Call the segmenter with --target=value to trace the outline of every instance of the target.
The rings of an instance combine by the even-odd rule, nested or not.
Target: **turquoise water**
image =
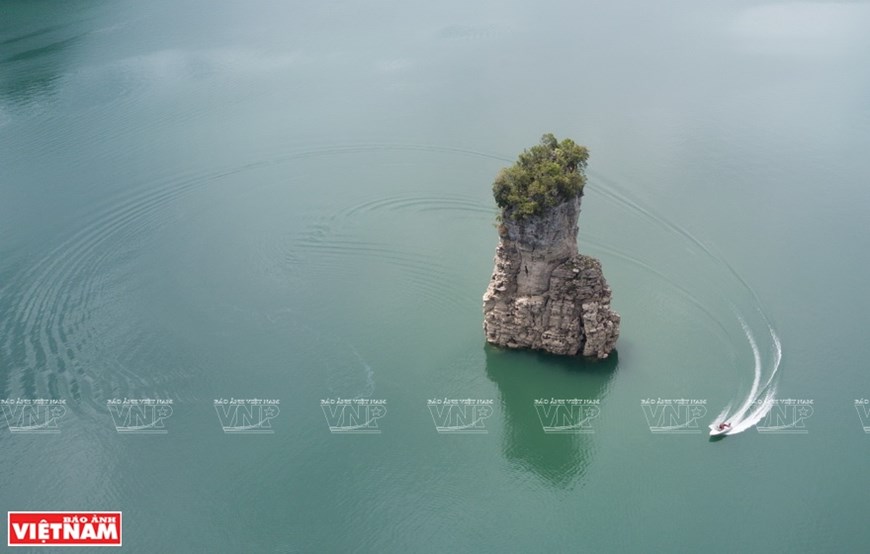
[[[854,400],[870,396],[865,367],[867,312],[870,119],[868,3],[566,3],[493,2],[408,5],[400,2],[278,3],[5,2],[0,19],[0,398],[66,401],[52,434],[13,431],[8,409],[0,423],[0,510],[123,510],[125,549],[134,552],[501,552],[864,552],[870,443]],[[601,259],[623,322],[617,353],[600,364],[484,347],[481,306],[497,240],[490,183],[500,168],[547,131],[585,143],[592,153],[580,224],[580,250]],[[756,377],[782,400],[813,401],[801,420],[786,403],[742,433],[712,443],[704,433],[667,433],[649,400],[689,399],[704,407],[694,429],[701,432],[722,409],[749,401]],[[278,399],[280,411],[263,434],[226,433],[215,399]],[[387,401],[374,433],[336,433],[320,401],[341,397]],[[126,398],[173,400],[162,434],[125,433],[107,402]],[[437,433],[429,399],[493,401],[478,433]],[[584,433],[549,434],[534,400],[576,398],[595,406]]]

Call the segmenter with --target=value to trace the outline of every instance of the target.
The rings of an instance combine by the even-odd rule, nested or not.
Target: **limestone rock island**
[[[493,274],[483,298],[484,329],[487,342],[501,347],[539,349],[555,354],[606,358],[613,349],[619,334],[620,316],[610,308],[611,290],[604,278],[599,260],[577,253],[578,219],[589,150],[567,138],[559,142],[551,133],[542,137],[540,144],[524,151],[513,166],[503,169],[492,184],[495,200],[501,210],[498,227],[500,238],[496,251]]]

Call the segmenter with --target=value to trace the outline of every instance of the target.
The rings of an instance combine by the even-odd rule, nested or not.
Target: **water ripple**
[[[241,165],[169,175],[119,191],[91,208],[87,223],[22,270],[11,276],[2,290],[4,316],[0,325],[0,360],[7,371],[0,383],[2,395],[67,395],[92,403],[112,396],[165,386],[175,375],[168,376],[161,384],[153,374],[146,378],[129,369],[154,340],[129,321],[122,341],[110,328],[131,316],[121,311],[106,321],[97,321],[96,314],[106,315],[122,300],[129,282],[137,277],[130,273],[131,264],[146,243],[148,232],[159,227],[168,216],[170,205],[227,177],[292,161],[374,152],[417,152],[467,156],[509,162],[511,158],[487,152],[453,147],[416,144],[367,143],[320,146],[272,156]],[[479,303],[479,291],[457,292],[454,284],[458,270],[412,247],[371,240],[341,230],[341,226],[400,211],[414,216],[431,212],[491,220],[495,212],[493,205],[476,197],[454,194],[404,194],[370,198],[340,209],[315,222],[298,235],[263,248],[262,257],[278,257],[286,267],[304,267],[306,271],[335,271],[361,259],[375,260],[398,271],[397,289],[427,297],[433,306],[449,310]],[[591,171],[587,193],[612,204],[687,246],[717,286],[735,291],[726,278],[742,289],[735,321],[727,321],[706,307],[703,294],[680,282],[661,261],[645,259],[643,254],[604,243],[587,234],[582,240],[659,278],[698,308],[714,325],[721,340],[734,336],[734,323],[747,330],[746,339],[751,345],[766,335],[767,347],[755,367],[755,374],[765,373],[749,394],[773,394],[781,352],[776,334],[755,292],[727,260],[684,228],[646,206],[616,182]],[[112,368],[98,371],[81,363],[98,355]]]

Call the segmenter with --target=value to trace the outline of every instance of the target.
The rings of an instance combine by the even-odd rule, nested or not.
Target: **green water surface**
[[[0,398],[66,400],[55,434],[12,433],[10,420],[0,421],[0,510],[123,510],[125,552],[862,552],[868,544],[870,440],[854,402],[869,395],[868,360],[870,169],[870,4],[859,2],[303,2],[6,1],[0,5]],[[600,258],[623,321],[617,353],[599,364],[484,346],[481,305],[497,240],[490,184],[497,171],[546,131],[588,145],[592,156],[578,235],[581,251]],[[757,372],[775,385],[779,399],[813,400],[800,434],[746,432],[711,443],[703,429],[725,406],[746,400]],[[126,398],[173,399],[164,434],[119,433],[106,402]],[[226,434],[213,401],[232,398],[280,400],[269,434]],[[386,400],[376,434],[332,434],[320,401],[339,398]],[[480,433],[437,433],[428,400],[448,398],[493,401]],[[546,434],[534,400],[575,398],[595,402],[588,433]],[[704,403],[696,433],[653,433],[642,400],[689,399]]]

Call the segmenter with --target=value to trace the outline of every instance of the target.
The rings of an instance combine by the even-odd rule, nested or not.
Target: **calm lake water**
[[[132,552],[860,552],[868,547],[870,419],[856,401],[870,396],[868,321],[870,181],[870,4],[821,2],[418,3],[379,1],[304,3],[73,1],[6,1],[0,8],[0,399],[0,510],[123,510],[125,550]],[[601,364],[484,347],[481,306],[497,241],[490,185],[497,171],[545,132],[576,139],[592,151],[580,225],[580,251],[600,257],[624,322],[617,353]],[[722,410],[749,400],[756,378],[784,401],[748,431],[711,443],[705,427]],[[541,399],[582,399],[587,420],[567,433],[545,433],[553,407]],[[436,432],[445,409],[433,399],[477,399],[478,406],[456,405],[459,415],[478,414],[477,433]],[[123,399],[173,400],[160,417]],[[66,402],[32,407],[25,422],[17,399]],[[350,414],[381,433],[349,433]],[[369,399],[369,405],[324,404],[340,398]],[[230,404],[231,399],[278,400],[275,404]],[[663,408],[659,399],[695,402]]]

